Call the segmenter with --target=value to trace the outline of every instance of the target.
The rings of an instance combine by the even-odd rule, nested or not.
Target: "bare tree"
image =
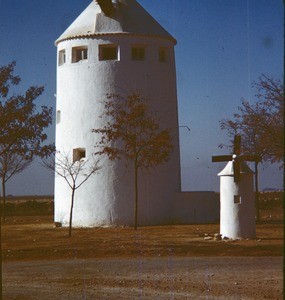
[[[158,165],[169,160],[173,148],[170,130],[166,129],[160,129],[156,114],[150,111],[143,98],[137,93],[132,93],[125,97],[115,94],[107,94],[107,99],[104,105],[105,110],[102,117],[110,118],[111,121],[101,128],[93,129],[93,132],[101,135],[101,141],[96,145],[99,149],[98,154],[106,154],[111,160],[120,159],[123,157],[132,162],[134,170],[134,229],[137,230],[138,216],[138,200],[139,196],[138,183],[138,173],[139,169],[147,169],[154,168]],[[113,142],[119,141],[119,144]]]
[[[262,75],[258,82],[254,82],[253,86],[256,90],[256,101],[252,104],[242,98],[241,104],[238,108],[238,112],[234,114],[232,119],[227,118],[220,121],[221,129],[226,130],[231,138],[232,137],[237,134],[242,136],[242,150],[247,154],[259,155],[262,159],[263,162],[278,163],[284,164],[284,88],[280,80],[276,80],[272,78]]]
[[[52,107],[42,106],[40,109],[36,106],[35,101],[44,91],[44,86],[30,86],[23,95],[11,93],[11,89],[19,84],[22,79],[18,76],[14,75],[14,69],[16,65],[15,60],[9,64],[5,66],[0,66],[0,146],[1,144],[0,153],[1,158],[5,154],[12,151],[16,154],[24,157],[28,152],[32,153],[32,156],[38,156],[42,157],[48,155],[54,151],[54,145],[52,144],[43,146],[43,142],[47,140],[47,136],[44,131],[52,122]],[[2,297],[2,263],[0,259],[0,297]],[[1,257],[2,246],[0,242],[0,255]],[[2,215],[1,209],[2,207],[0,204],[0,216]],[[0,230],[2,218],[0,217]],[[0,231],[0,241],[1,239],[1,229]]]
[[[15,153],[12,151],[5,151],[0,157],[0,176],[2,179],[2,212],[3,222],[5,222],[6,216],[5,212],[6,200],[6,182],[10,179],[15,175],[21,172],[29,166],[33,160],[33,157],[27,155],[23,155],[19,153]],[[0,146],[0,152],[1,150],[1,144]]]
[[[74,203],[75,191],[83,185],[92,175],[101,169],[101,166],[99,166],[99,160],[90,160],[83,158],[79,160],[73,160],[70,155],[57,152],[55,156],[48,158],[50,159],[43,160],[43,165],[47,168],[55,172],[59,176],[63,178],[71,190],[71,201],[69,223],[69,232],[68,236],[71,237],[72,229],[72,223],[73,211]]]
[[[11,177],[25,169],[32,161],[35,156],[45,157],[51,154],[54,150],[54,144],[44,145],[44,143],[47,139],[47,135],[44,131],[52,122],[52,108],[43,106],[39,109],[35,103],[36,99],[44,93],[44,87],[30,86],[23,95],[11,93],[11,88],[18,85],[21,81],[21,77],[13,75],[16,64],[15,60],[13,62],[5,66],[0,66],[0,176],[2,177],[3,201],[5,207],[5,184]],[[5,221],[4,212],[3,217]]]
[[[227,118],[220,121],[221,127],[222,130],[226,130],[230,138],[232,138],[236,135],[240,135],[242,139],[242,153],[257,156],[261,159],[255,162],[255,180],[256,202],[256,210],[257,220],[259,220],[258,195],[258,166],[259,162],[263,163],[281,163],[282,168],[284,165],[284,89],[281,81],[262,75],[258,82],[254,82],[253,86],[256,90],[256,101],[252,104],[244,99],[241,100],[241,106],[238,107],[238,112],[234,114],[232,119]],[[230,146],[222,144],[220,147],[228,147]]]

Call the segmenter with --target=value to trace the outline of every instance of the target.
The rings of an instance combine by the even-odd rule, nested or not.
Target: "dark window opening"
[[[160,48],[159,51],[159,62],[166,62],[167,60],[167,50],[164,48]]]
[[[145,58],[145,49],[144,47],[140,47],[134,46],[136,47],[132,47],[132,59],[135,60],[144,60]]]
[[[118,47],[115,45],[100,45],[99,48],[99,60],[118,60]]]
[[[237,204],[241,204],[241,196],[239,195],[234,195],[234,203]]]
[[[73,63],[78,62],[82,60],[87,60],[88,56],[88,51],[87,47],[76,47],[72,49],[72,61]]]
[[[83,148],[75,148],[77,149],[73,149],[73,162],[80,161],[80,160],[85,158],[86,156],[86,150]]]

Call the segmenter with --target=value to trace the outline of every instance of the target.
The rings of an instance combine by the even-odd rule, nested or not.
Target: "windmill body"
[[[227,237],[232,239],[245,238],[255,238],[256,234],[255,227],[255,201],[253,185],[253,173],[244,161],[240,163],[240,180],[235,183],[234,176],[234,162],[230,161],[222,171],[218,175],[220,178],[220,233],[223,237]]]
[[[55,42],[57,47],[57,106],[56,149],[62,153],[69,155],[71,159],[89,159],[96,150],[94,146],[101,139],[90,130],[104,126],[109,119],[101,118],[107,93],[125,96],[137,91],[145,99],[151,110],[158,112],[160,127],[171,129],[175,149],[169,161],[152,171],[139,173],[139,195],[138,222],[145,225],[169,223],[171,219],[171,214],[175,193],[180,191],[180,170],[176,78],[174,52],[175,39],[161,26],[134,0],[102,0],[92,2]],[[101,161],[102,169],[76,191],[72,226],[133,225],[134,174],[132,164],[123,160],[111,161],[104,157]],[[71,190],[62,178],[55,176],[55,220],[64,226],[68,224],[69,216]]]
[[[255,229],[255,201],[253,176],[254,172],[248,167],[245,161],[258,161],[259,157],[252,155],[241,155],[241,137],[237,135],[234,138],[234,142],[233,146],[234,152],[232,155],[212,156],[212,162],[223,162],[228,161],[226,166],[218,175],[220,178],[220,234],[224,237],[233,239],[244,238],[253,238],[256,236]]]

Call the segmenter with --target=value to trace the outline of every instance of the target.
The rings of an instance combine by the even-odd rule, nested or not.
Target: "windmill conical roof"
[[[219,176],[233,176],[234,174],[234,170],[233,161],[229,161],[226,166],[218,175]],[[241,163],[240,161],[240,173],[247,174],[254,174],[254,172],[250,169],[246,163],[242,161]]]
[[[79,38],[83,38],[95,36],[115,34],[133,35],[150,36],[163,38],[172,40],[176,44],[176,40],[149,14],[136,0],[118,0],[113,3],[115,8],[112,14],[108,16],[103,13],[97,1],[93,1],[75,20],[55,42],[56,46],[60,42],[65,40]]]

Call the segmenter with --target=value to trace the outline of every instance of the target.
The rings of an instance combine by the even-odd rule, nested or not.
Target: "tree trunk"
[[[73,209],[74,203],[74,199],[75,189],[73,186],[72,190],[71,203],[70,213],[69,226],[69,235],[67,236],[71,237],[72,225]]]
[[[260,220],[259,207],[259,193],[258,176],[258,162],[255,162],[255,199],[256,215],[256,221],[259,221]]]
[[[134,208],[134,229],[137,230],[138,214],[138,172],[137,159],[136,157],[134,165],[135,179],[134,184],[135,182],[135,187],[134,185],[135,191]]]
[[[2,200],[3,198],[2,203],[2,209],[1,216],[3,219],[4,224],[6,220],[5,215],[6,200],[6,196],[5,181],[3,177],[2,178]]]

